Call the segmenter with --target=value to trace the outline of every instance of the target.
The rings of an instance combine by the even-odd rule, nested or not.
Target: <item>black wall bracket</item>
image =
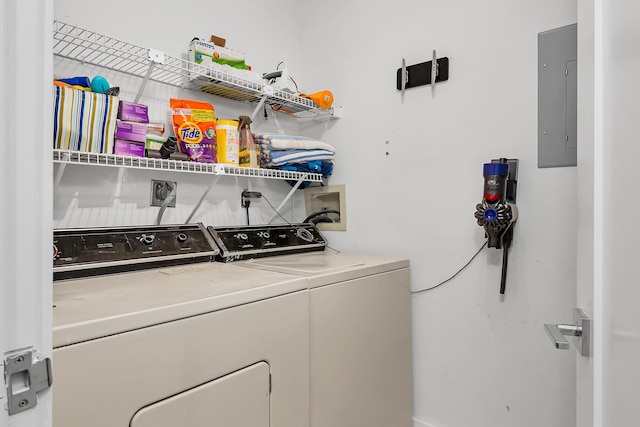
[[[436,58],[436,53],[434,49],[432,60],[425,62],[407,66],[403,57],[402,62],[402,67],[397,70],[396,77],[396,88],[404,93],[404,90],[407,89],[444,81],[448,80],[449,76],[449,57]],[[435,67],[433,66],[435,62]]]

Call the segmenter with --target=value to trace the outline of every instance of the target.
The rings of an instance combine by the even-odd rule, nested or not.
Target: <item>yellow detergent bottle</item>
[[[237,165],[239,164],[239,149],[240,143],[239,122],[235,120],[218,120],[216,123],[217,151],[219,163],[223,163]]]

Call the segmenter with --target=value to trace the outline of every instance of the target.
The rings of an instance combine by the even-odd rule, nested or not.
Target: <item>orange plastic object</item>
[[[331,107],[333,103],[334,98],[332,92],[327,90],[309,94],[302,94],[299,96],[310,99],[318,106],[323,109],[327,109]]]

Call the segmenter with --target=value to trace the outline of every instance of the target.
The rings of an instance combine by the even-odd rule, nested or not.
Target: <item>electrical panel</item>
[[[573,166],[577,166],[577,24],[543,32],[538,34],[538,168]]]

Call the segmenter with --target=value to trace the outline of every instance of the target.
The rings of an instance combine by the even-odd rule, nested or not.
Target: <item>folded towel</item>
[[[275,134],[265,133],[255,133],[253,135],[254,141],[263,146],[273,150],[284,150],[301,149],[305,150],[312,149],[320,149],[335,152],[335,148],[331,145],[325,142],[301,136],[295,136]]]
[[[332,160],[335,154],[331,151],[325,150],[277,150],[275,151],[261,150],[261,162],[263,166],[267,167],[282,166],[288,164],[293,164],[311,161],[314,160]]]
[[[315,160],[317,161],[312,161],[289,165],[285,165],[278,168],[282,170],[303,172],[319,173],[326,177],[332,174],[333,168],[333,162],[329,161],[319,160]]]
[[[333,168],[333,162],[329,161],[319,160],[304,162],[296,164],[282,166],[277,169],[300,172],[304,172],[321,173],[325,177],[331,175]],[[310,181],[303,181],[299,187],[299,189],[303,189],[308,187],[311,183]],[[286,181],[293,187],[297,182],[297,181],[288,180]]]

